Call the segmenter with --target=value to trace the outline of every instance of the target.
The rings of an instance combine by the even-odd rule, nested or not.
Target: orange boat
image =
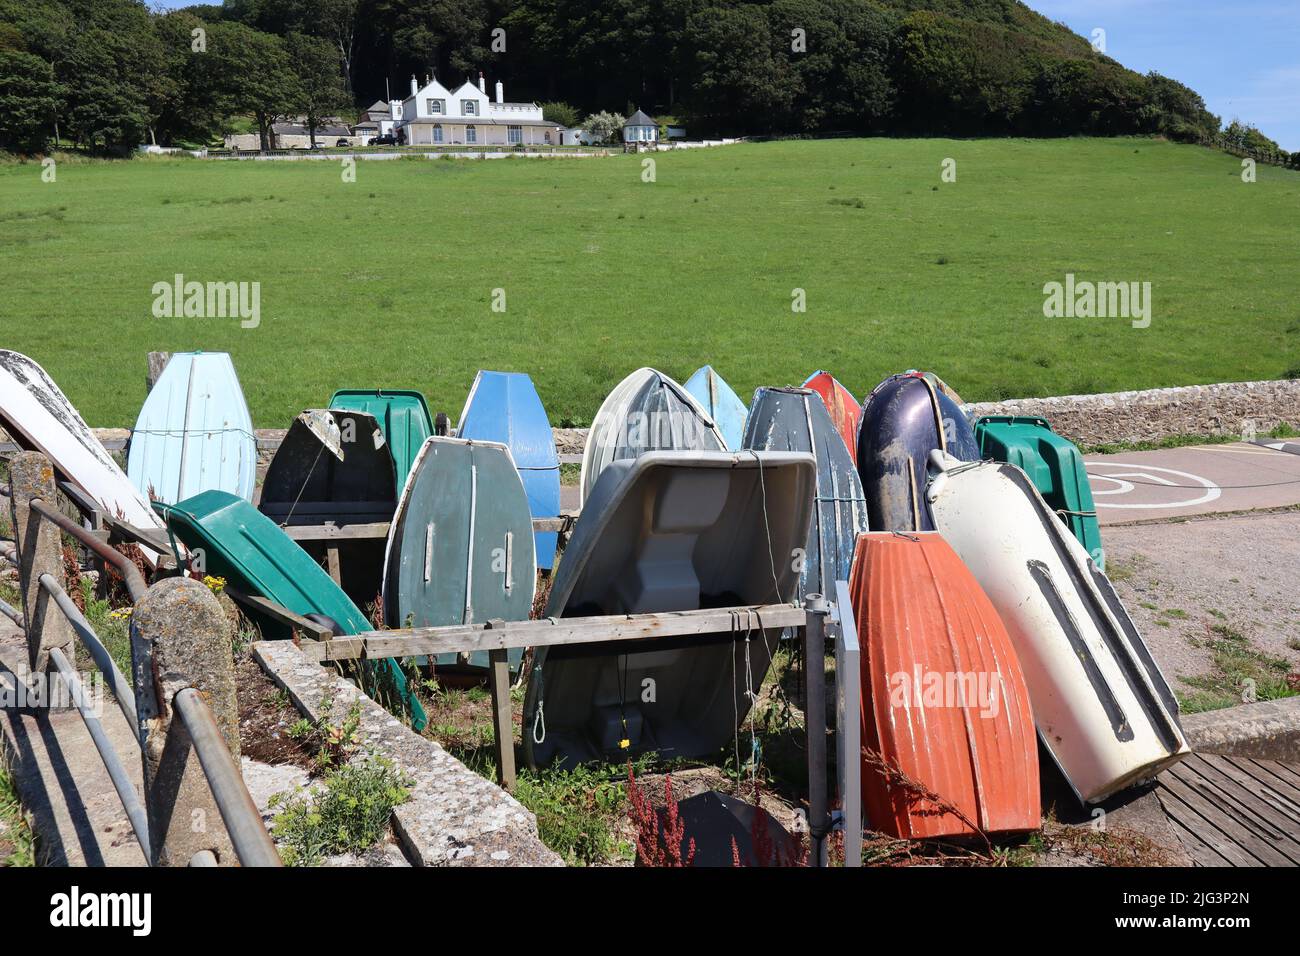
[[[817,371],[806,380],[802,387],[811,389],[819,394],[829,413],[833,424],[843,439],[855,464],[857,455],[858,431],[861,414],[861,405],[851,393],[827,371]]]
[[[849,588],[862,644],[862,788],[868,827],[898,838],[931,838],[1037,829],[1041,825],[1037,745],[1026,684],[1008,633],[988,597],[958,556],[937,532],[901,534],[878,532],[858,536]]]

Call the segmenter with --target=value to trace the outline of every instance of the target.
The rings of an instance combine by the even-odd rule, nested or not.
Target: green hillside
[[[0,166],[0,238],[6,282],[0,302],[0,345],[30,354],[45,366],[93,425],[131,425],[142,401],[147,350],[223,349],[232,353],[258,426],[280,426],[343,386],[417,387],[455,417],[478,368],[529,371],[554,420],[588,421],[610,387],[637,366],[652,365],[680,378],[711,362],[743,397],[762,384],[797,383],[818,367],[832,370],[860,396],[889,372],[932,367],[971,400],[1300,375],[1300,272],[1295,269],[1295,210],[1300,207],[1300,173],[1260,166],[1258,183],[1244,184],[1237,159],[1206,149],[1141,139],[1023,140],[862,139],[743,145],[658,155],[656,183],[642,183],[642,158],[361,162],[355,183],[344,182],[339,163],[152,161],[62,164],[55,183],[42,183],[39,164]],[[1047,319],[1042,287],[1069,274],[1090,282],[1152,282],[1153,321],[1140,330],[1125,319]],[[191,280],[260,282],[260,327],[243,330],[235,318],[155,318],[153,286],[179,273]],[[957,182],[939,181],[944,158],[957,161]],[[806,291],[807,312],[791,312],[795,289]],[[504,289],[506,312],[492,311],[494,289]]]

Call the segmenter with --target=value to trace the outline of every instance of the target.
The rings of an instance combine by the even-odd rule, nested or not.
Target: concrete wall
[[[1154,441],[1175,435],[1246,435],[1251,427],[1261,436],[1283,422],[1300,428],[1300,380],[1286,380],[1205,385],[1076,396],[1068,396],[968,404],[965,408],[972,416],[993,415],[1041,416],[1048,419],[1054,430],[1075,442],[1086,445],[1120,442]]]

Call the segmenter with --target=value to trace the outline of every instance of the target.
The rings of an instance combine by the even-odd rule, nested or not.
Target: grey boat
[[[610,463],[593,489],[557,571],[546,615],[568,617],[665,612],[793,601],[800,583],[792,555],[806,544],[816,483],[816,461],[811,454],[791,452],[659,452]],[[531,766],[622,758],[652,751],[665,758],[713,755],[730,742],[750,707],[747,690],[760,688],[781,631],[742,618],[729,630],[683,637],[538,648],[528,681],[523,735],[526,759]]]

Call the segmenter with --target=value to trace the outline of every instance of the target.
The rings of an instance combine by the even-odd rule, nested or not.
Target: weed
[[[1286,681],[1292,665],[1284,659],[1270,656],[1251,645],[1246,637],[1225,622],[1206,626],[1206,637],[1193,644],[1210,650],[1214,669],[1210,674],[1181,678],[1182,682],[1192,688],[1192,692],[1179,694],[1181,710],[1192,713],[1229,707],[1239,703],[1250,693],[1256,700],[1272,700],[1296,695],[1297,691]]]
[[[319,790],[289,797],[277,794],[271,801],[273,807],[280,807],[272,826],[272,834],[281,844],[282,859],[288,866],[316,866],[327,856],[345,853],[359,853],[374,846],[385,836],[393,810],[408,799],[410,782],[390,761],[376,755],[330,770]]]
[[[3,753],[0,753],[0,867],[31,867],[36,865],[35,840],[12,783]]]

